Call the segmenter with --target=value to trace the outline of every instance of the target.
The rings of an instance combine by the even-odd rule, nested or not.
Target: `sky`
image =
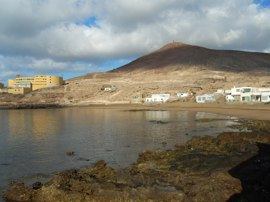
[[[5,82],[16,75],[53,74],[62,76],[66,79],[92,72],[106,71],[121,66],[170,42],[175,41],[217,49],[228,49],[263,52],[270,53],[270,0],[156,0],[45,0],[0,0],[0,81]]]

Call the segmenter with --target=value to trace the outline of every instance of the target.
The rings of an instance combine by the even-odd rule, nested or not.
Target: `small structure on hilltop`
[[[199,103],[206,103],[215,102],[216,100],[216,98],[214,94],[202,94],[204,95],[200,95],[196,96],[196,102]]]
[[[151,97],[146,98],[145,101],[147,103],[163,103],[167,102],[170,98],[170,94],[152,94]]]
[[[114,85],[106,84],[102,86],[101,89],[102,91],[109,92],[113,92],[117,90],[117,87]]]

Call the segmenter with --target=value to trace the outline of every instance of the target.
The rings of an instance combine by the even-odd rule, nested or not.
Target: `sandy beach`
[[[185,103],[166,103],[164,104],[153,105],[131,104],[112,104],[104,105],[100,104],[100,105],[96,104],[84,106],[77,106],[80,107],[88,107],[100,109],[106,108],[106,109],[131,110],[184,110],[202,112],[206,112],[219,114],[226,115],[235,116],[239,118],[259,120],[270,120],[270,104],[261,105],[235,104],[228,105],[230,104],[207,104]]]

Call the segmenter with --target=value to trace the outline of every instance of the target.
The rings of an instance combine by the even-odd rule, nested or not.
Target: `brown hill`
[[[140,102],[146,97],[153,93],[170,93],[173,97],[178,92],[192,92],[198,94],[215,92],[219,89],[229,89],[235,86],[243,86],[266,87],[270,88],[270,54],[235,51],[212,50],[206,48],[178,43],[171,43],[156,51],[140,58],[124,66],[108,72],[94,73],[68,80],[65,85],[57,88],[35,91],[20,98],[16,98],[14,104],[26,104],[30,103],[41,104],[86,105],[93,104],[132,103]],[[0,101],[0,105],[9,105],[15,99],[8,97]],[[113,86],[114,90],[105,91],[103,86]]]
[[[149,70],[158,69],[162,71],[171,70],[178,70],[185,69],[189,67],[200,67],[205,68],[209,70],[216,70],[237,72],[250,71],[263,71],[270,72],[270,54],[264,53],[250,52],[227,50],[216,50],[174,42],[166,45],[160,49],[154,52],[140,58],[128,64],[118,68],[111,72],[129,72],[143,70]]]

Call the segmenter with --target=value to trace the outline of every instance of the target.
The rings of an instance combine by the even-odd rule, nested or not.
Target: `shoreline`
[[[64,108],[70,108],[77,107],[82,108],[84,107],[96,109],[111,109],[132,111],[161,110],[178,110],[185,111],[206,112],[238,117],[239,118],[259,120],[270,120],[270,104],[226,104],[220,104],[212,103],[207,104],[187,103],[168,103],[152,105],[136,104],[125,104],[111,103],[109,104],[98,104],[76,105],[72,105],[50,104],[23,104],[15,105],[17,104],[4,105],[0,105],[0,110],[4,110],[38,109]]]
[[[253,132],[227,132],[220,134],[217,138],[206,136],[193,138],[184,145],[180,146],[176,145],[174,149],[163,151],[146,151],[140,154],[136,162],[125,168],[115,169],[109,166],[103,161],[98,161],[95,165],[78,169],[67,170],[60,172],[52,177],[48,182],[44,184],[37,182],[30,186],[26,186],[23,182],[18,182],[11,184],[4,196],[6,200],[17,201],[57,201],[61,199],[61,201],[127,201],[131,200],[140,201],[211,201],[244,200],[265,199],[270,195],[269,184],[268,180],[270,176],[269,170],[270,160],[269,154],[270,150],[269,122],[265,125],[261,125],[260,121],[255,121],[248,123],[247,121],[243,126],[251,128]]]

